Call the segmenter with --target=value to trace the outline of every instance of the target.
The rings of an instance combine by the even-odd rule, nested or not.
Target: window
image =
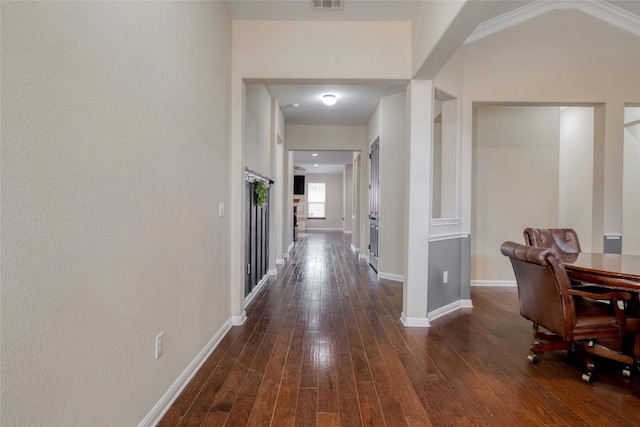
[[[325,218],[326,185],[325,183],[315,183],[309,182],[308,187],[308,218]]]

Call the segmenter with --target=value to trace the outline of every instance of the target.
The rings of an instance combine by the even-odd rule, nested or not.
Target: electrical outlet
[[[448,282],[448,271],[444,271],[443,274],[443,284],[449,283]]]
[[[219,217],[224,217],[225,213],[225,207],[224,202],[219,202]]]
[[[163,353],[163,337],[164,333],[160,333],[156,338],[155,353],[155,358],[158,359]]]

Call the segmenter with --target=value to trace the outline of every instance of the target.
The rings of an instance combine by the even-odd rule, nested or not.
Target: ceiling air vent
[[[334,10],[343,9],[344,5],[344,0],[312,0],[312,9]]]

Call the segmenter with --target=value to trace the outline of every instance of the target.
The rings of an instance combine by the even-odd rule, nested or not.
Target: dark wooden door
[[[370,162],[370,211],[369,215],[370,229],[369,260],[370,265],[377,271],[378,271],[379,214],[379,200],[380,196],[379,173],[379,159],[380,151],[379,140],[377,140],[371,145]]]

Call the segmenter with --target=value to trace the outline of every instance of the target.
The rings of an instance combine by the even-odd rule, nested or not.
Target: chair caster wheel
[[[590,384],[591,384],[595,381],[595,377],[592,372],[588,372],[582,375],[582,380],[587,383]]]
[[[595,342],[594,340],[590,340],[588,343],[588,347],[590,348],[594,348],[595,346]]]
[[[625,366],[625,368],[623,368],[622,373],[623,377],[630,378],[632,374],[631,368],[629,366]]]
[[[528,355],[527,358],[530,364],[536,364],[538,360],[537,359],[537,355],[533,354],[532,355]]]

